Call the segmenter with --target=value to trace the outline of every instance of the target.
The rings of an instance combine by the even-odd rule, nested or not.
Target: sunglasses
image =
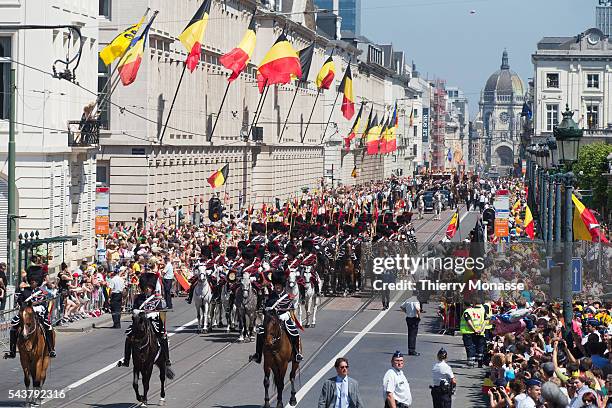
[[[350,367],[347,365],[342,365],[344,366],[340,366],[337,368],[342,369],[347,369]]]

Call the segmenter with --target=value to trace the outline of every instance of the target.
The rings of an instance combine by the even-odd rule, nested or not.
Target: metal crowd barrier
[[[9,340],[10,322],[13,317],[18,313],[18,308],[14,308],[8,310],[0,311],[0,349],[5,350],[9,350]]]

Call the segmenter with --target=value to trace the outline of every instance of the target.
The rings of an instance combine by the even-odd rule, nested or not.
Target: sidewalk
[[[54,329],[58,332],[89,332],[95,328],[103,326],[112,323],[112,315],[109,313],[104,313],[98,317],[90,317],[82,319],[69,323],[62,325],[55,326]]]

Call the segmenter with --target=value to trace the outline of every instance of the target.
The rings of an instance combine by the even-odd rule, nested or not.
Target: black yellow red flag
[[[185,63],[187,67],[192,73],[200,60],[201,56],[201,49],[210,13],[211,5],[212,0],[205,0],[196,12],[182,33],[178,37],[178,38],[187,50],[189,54]]]

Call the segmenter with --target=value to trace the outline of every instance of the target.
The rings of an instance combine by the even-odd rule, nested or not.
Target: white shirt
[[[348,391],[348,378],[346,377],[343,378],[337,375],[336,380],[336,399],[335,403],[334,408],[349,408]]]
[[[122,293],[124,289],[125,285],[124,280],[119,275],[115,275],[110,281],[111,292],[114,293]]]
[[[165,267],[164,270],[164,272],[163,279],[167,279],[171,280],[174,279],[174,270],[173,266],[171,262],[168,262]]]
[[[417,298],[413,296],[409,298],[401,305],[401,306],[404,311],[405,309],[406,317],[410,317],[412,318],[417,317],[417,311],[420,311],[420,302],[416,299]]]
[[[384,398],[387,399],[387,393],[391,392],[396,401],[410,406],[412,403],[412,398],[409,384],[403,372],[403,371],[392,368],[385,373],[383,380],[383,386]]]
[[[529,396],[527,396],[519,402],[518,403],[516,407],[517,408],[536,408],[536,406],[535,401]]]
[[[440,361],[432,365],[432,386],[439,386],[441,381],[445,381],[449,385],[454,377],[454,375],[450,366],[444,361]]]

